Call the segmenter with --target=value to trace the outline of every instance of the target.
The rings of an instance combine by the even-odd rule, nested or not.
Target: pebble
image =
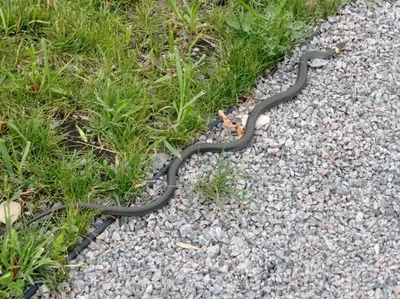
[[[256,122],[256,127],[259,128],[264,126],[270,123],[270,117],[265,115],[260,115]],[[245,115],[241,117],[241,122],[243,125],[245,127],[247,123],[248,115]]]
[[[164,166],[169,160],[171,158],[170,155],[168,155],[164,153],[159,153],[157,154],[156,154],[152,161],[152,166],[154,171],[156,171],[164,167]]]
[[[104,283],[102,286],[104,290],[110,290],[112,288],[112,284],[110,283]]]

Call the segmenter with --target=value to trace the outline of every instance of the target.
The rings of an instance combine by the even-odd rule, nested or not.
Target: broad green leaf
[[[251,24],[252,26],[254,19],[253,17],[250,13],[246,15],[242,22],[242,27],[243,31],[248,32],[250,32],[251,28]]]
[[[13,278],[13,274],[10,272],[0,277],[0,285],[4,286],[8,286],[11,282]]]
[[[227,20],[227,24],[232,27],[238,30],[242,29],[241,28],[241,26],[239,22],[235,20]]]

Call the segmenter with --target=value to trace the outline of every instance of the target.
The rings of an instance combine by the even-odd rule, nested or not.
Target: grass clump
[[[27,285],[35,283],[46,283],[51,285],[55,285],[59,277],[64,277],[64,273],[60,254],[64,254],[67,249],[65,245],[64,235],[60,234],[54,239],[50,238],[46,235],[30,229],[25,230],[17,233],[14,228],[8,228],[2,238],[0,257],[0,297],[5,298],[13,296],[18,297],[22,297]]]
[[[80,201],[103,203],[132,204],[140,196],[142,183],[146,181],[151,159],[157,152],[166,150],[176,153],[177,149],[185,146],[206,127],[205,120],[219,109],[235,104],[241,96],[248,93],[256,78],[309,33],[310,25],[315,19],[328,16],[339,6],[339,0],[268,0],[254,1],[246,0],[228,1],[225,6],[212,5],[212,1],[172,0],[161,2],[157,0],[88,0],[72,1],[50,0],[0,0],[0,202],[17,196],[24,208],[21,220],[57,203],[69,203]],[[85,231],[93,214],[70,208],[65,214],[53,218],[52,226],[61,228],[63,238],[53,234],[42,235],[47,243],[29,243],[30,235],[42,236],[24,228],[7,236],[23,246],[32,246],[26,257],[33,264],[39,263],[31,256],[39,248],[46,248],[46,254],[51,251],[56,241],[68,245],[59,250],[60,254],[74,245]],[[25,285],[40,280],[42,270],[51,264],[33,268],[29,275],[21,276]],[[8,256],[0,261],[1,275],[7,275],[13,266]],[[0,292],[15,292],[3,284],[8,275],[0,286]],[[219,186],[230,177],[223,175],[214,185]],[[6,235],[0,239],[0,246],[8,246]]]
[[[202,178],[197,181],[195,189],[199,195],[213,202],[221,210],[225,210],[225,200],[229,200],[242,201],[251,196],[251,192],[252,191],[237,187],[239,180],[245,183],[246,180],[253,179],[253,177],[245,172],[241,169],[233,165],[230,160],[225,160],[221,157],[219,157],[214,168],[212,166],[212,173],[203,173]]]

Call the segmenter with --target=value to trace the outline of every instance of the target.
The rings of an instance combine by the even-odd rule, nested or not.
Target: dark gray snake
[[[319,58],[328,59],[339,53],[346,44],[340,43],[331,49],[326,51],[308,51],[301,56],[296,83],[292,87],[285,91],[274,95],[267,99],[260,102],[251,112],[247,120],[245,134],[239,139],[230,143],[197,143],[182,150],[180,158],[175,158],[168,169],[167,178],[167,182],[168,186],[164,194],[155,200],[140,206],[130,207],[117,206],[86,203],[75,203],[71,205],[62,205],[48,210],[36,216],[27,223],[28,225],[48,215],[65,209],[70,206],[94,210],[98,210],[102,214],[121,216],[141,216],[155,211],[167,204],[173,195],[176,188],[176,177],[179,169],[183,162],[195,153],[208,152],[218,152],[239,150],[247,146],[250,142],[253,136],[258,117],[264,112],[272,107],[289,100],[298,94],[304,88],[307,78],[308,61],[315,58]]]

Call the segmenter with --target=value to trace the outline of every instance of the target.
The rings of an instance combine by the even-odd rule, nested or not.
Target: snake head
[[[343,42],[336,44],[333,48],[334,51],[336,55],[337,54],[343,49],[346,44],[346,42]]]

